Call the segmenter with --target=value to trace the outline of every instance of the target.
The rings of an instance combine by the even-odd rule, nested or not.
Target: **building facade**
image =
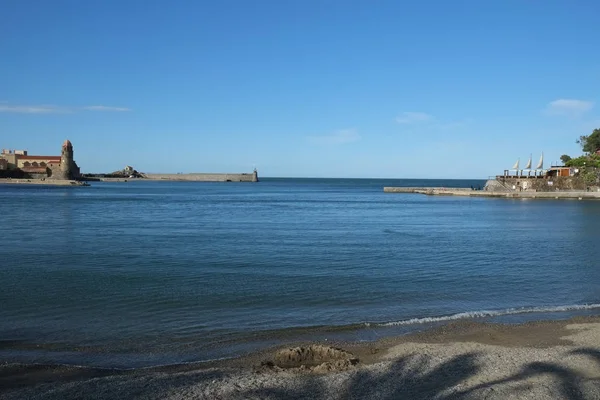
[[[44,178],[68,180],[78,179],[80,175],[80,170],[74,160],[74,156],[73,147],[70,141],[66,140],[63,144],[61,150],[61,155],[52,156],[34,155],[29,155],[27,150],[8,150],[4,149],[0,154],[0,171],[4,171],[3,176],[10,177],[40,179]]]

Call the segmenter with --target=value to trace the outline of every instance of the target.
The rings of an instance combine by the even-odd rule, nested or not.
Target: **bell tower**
[[[74,166],[73,148],[72,144],[69,140],[65,140],[62,146],[61,159],[60,170],[62,179],[73,179],[73,164]]]

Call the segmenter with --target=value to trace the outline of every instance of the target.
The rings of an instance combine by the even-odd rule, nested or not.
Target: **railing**
[[[516,179],[542,179],[547,177],[547,175],[543,174],[545,175],[497,175],[494,177],[490,177],[490,179],[501,179],[505,178]]]

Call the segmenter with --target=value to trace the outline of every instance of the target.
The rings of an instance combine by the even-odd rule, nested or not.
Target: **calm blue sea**
[[[597,314],[600,310],[600,202],[466,198],[382,193],[383,186],[431,186],[464,187],[483,185],[484,181],[455,181],[307,179],[265,179],[258,184],[173,182],[96,183],[86,188],[41,187],[0,185],[0,360],[126,367],[188,362],[233,356],[253,349],[289,341],[312,339],[373,340],[388,334],[397,334],[456,319],[520,321],[524,319],[561,318],[576,314]]]

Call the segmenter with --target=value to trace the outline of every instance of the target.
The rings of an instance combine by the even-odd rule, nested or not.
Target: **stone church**
[[[24,178],[39,179],[47,179],[74,180],[80,178],[80,170],[74,159],[73,147],[71,141],[67,140],[63,143],[60,156],[29,155],[26,150],[2,150],[0,157],[0,177]]]

